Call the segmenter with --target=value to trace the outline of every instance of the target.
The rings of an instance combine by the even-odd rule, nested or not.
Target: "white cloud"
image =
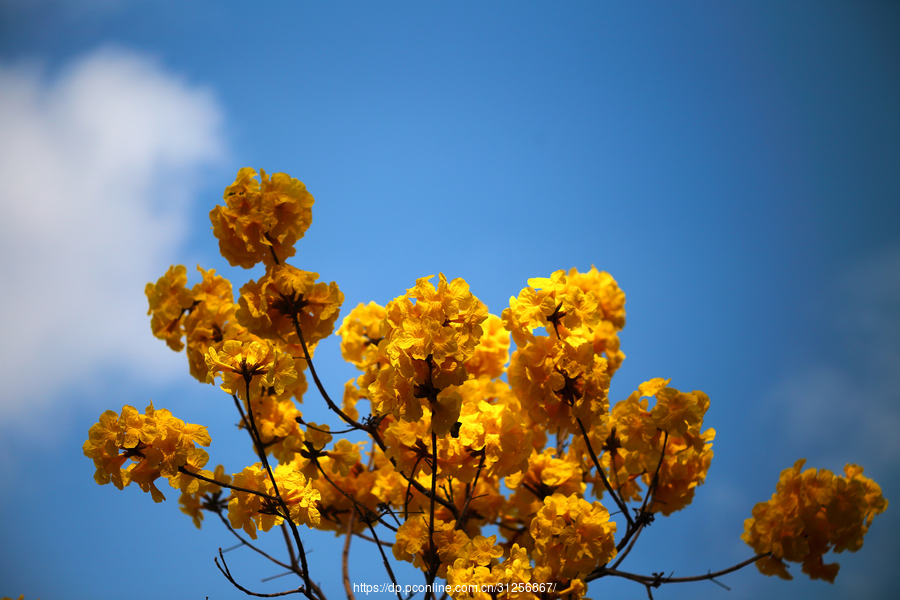
[[[148,57],[121,50],[105,49],[75,60],[50,79],[34,67],[0,65],[0,186],[0,258],[0,324],[5,335],[0,351],[0,374],[5,388],[0,396],[0,412],[7,421],[63,400],[64,391],[84,384],[104,370],[125,368],[136,375],[165,378],[175,361],[183,369],[183,358],[167,352],[149,334],[143,285],[159,277],[169,261],[176,260],[187,232],[186,216],[203,167],[223,159],[225,152],[221,133],[222,111],[212,94],[170,73]]]

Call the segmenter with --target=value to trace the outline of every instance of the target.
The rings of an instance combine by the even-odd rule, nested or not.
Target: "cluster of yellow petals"
[[[392,414],[406,421],[416,421],[422,417],[424,407],[433,413],[432,424],[434,432],[440,436],[446,435],[458,419],[462,400],[456,388],[469,378],[464,364],[472,358],[476,346],[483,333],[481,325],[488,317],[487,309],[469,290],[468,286],[461,278],[449,281],[440,273],[437,288],[430,281],[431,277],[418,279],[415,286],[385,307],[385,317],[381,325],[384,352],[389,362],[378,373],[376,379],[367,386],[366,393],[376,414]]]
[[[531,535],[530,527],[533,517],[541,508],[545,499],[554,494],[560,494],[564,496],[583,496],[586,489],[584,479],[586,470],[571,456],[556,457],[556,448],[545,448],[541,453],[534,452],[529,460],[527,469],[506,477],[505,484],[512,492],[504,516],[504,525],[503,532],[509,540],[530,550],[534,550],[534,541]]]
[[[518,416],[518,401],[504,382],[483,378],[471,379],[458,388],[463,401],[459,419],[460,425],[458,435],[441,437],[437,442],[439,479],[453,477],[463,482],[472,482],[479,469],[482,476],[501,478],[527,468],[529,458],[534,449],[532,431],[523,425]],[[431,416],[426,414],[414,422],[391,418],[384,421],[383,428],[388,457],[394,459],[398,467],[405,473],[422,472],[430,475],[432,469],[424,459],[430,456],[431,432]]]
[[[548,278],[532,278],[518,296],[510,299],[510,307],[502,312],[502,321],[518,346],[510,361],[509,381],[532,420],[543,425],[550,433],[580,433],[579,419],[586,429],[602,425],[608,414],[608,391],[611,377],[625,357],[619,350],[618,331],[625,325],[624,295],[612,277],[593,268],[587,273],[557,271]],[[533,332],[542,327],[549,335],[539,336]]]
[[[344,359],[363,372],[356,378],[346,383],[344,395],[344,413],[358,416],[355,405],[365,389],[377,379],[380,371],[390,363],[384,350],[387,344],[381,333],[381,324],[386,315],[384,307],[373,302],[366,305],[361,303],[346,316],[337,332],[341,339],[341,352]]]
[[[297,406],[307,388],[300,332],[309,352],[333,332],[345,297],[336,284],[285,263],[311,223],[313,199],[302,183],[281,172],[271,176],[245,167],[210,216],[221,253],[234,266],[266,265],[265,275],[242,286],[236,303],[229,280],[198,267],[203,280],[189,289],[185,266],[173,266],[146,290],[153,334],[178,352],[186,346],[191,375],[242,399],[242,429],[254,423],[267,459],[228,476],[222,466],[206,472],[208,436],[204,427],[185,424],[164,410],[123,408],[121,415],[108,410],[91,429],[83,453],[95,462],[95,480],[122,488],[135,481],[158,502],[165,499],[154,483],[161,476],[181,492],[180,507],[200,527],[204,510],[227,511],[230,524],[254,538],[282,522],[286,507],[292,522],[342,534],[363,532],[390,512],[399,521],[392,547],[394,557],[445,579],[451,586],[496,585],[495,593],[464,586],[451,594],[455,600],[583,598],[590,574],[616,557],[616,526],[604,505],[584,499],[588,492],[601,499],[609,487],[624,502],[642,502],[648,493],[647,512],[668,515],[689,505],[710,468],[715,430],[702,427],[711,400],[701,391],[680,392],[663,379],[652,379],[610,409],[609,383],[624,359],[618,336],[625,324],[625,295],[608,272],[571,270],[531,279],[500,316],[491,315],[464,280],[426,277],[385,306],[361,303],[344,318],[338,330],[343,358],[362,373],[344,385],[342,416],[359,421],[358,402],[368,400],[372,411],[360,427],[376,438],[367,460],[361,454],[364,443],[334,438],[328,425],[305,422]],[[873,517],[888,506],[878,487],[855,466],[845,468],[846,477],[802,468],[801,461],[783,474],[771,501],[756,505],[741,537],[759,553],[772,553],[757,563],[763,572],[789,578],[783,561],[801,562],[811,577],[833,580],[838,566],[822,564],[824,552],[858,549]],[[536,593],[514,585],[555,583],[552,594]],[[483,527],[497,528],[504,541],[482,535]],[[271,463],[278,494],[266,466]]]
[[[510,385],[517,395],[531,420],[542,425],[551,433],[567,434],[581,432],[576,419],[580,420],[587,429],[604,423],[608,413],[608,391],[610,383],[606,359],[595,352],[590,344],[578,338],[557,339],[542,336],[515,351],[511,359],[508,373]]]
[[[186,269],[183,265],[173,266],[154,284],[150,283],[146,284],[145,293],[149,302],[149,309],[147,314],[151,316],[151,329],[155,337],[165,340],[168,346],[175,351],[181,351],[184,346],[182,339],[184,335],[183,325],[181,321],[182,315],[192,307],[194,300],[190,290],[186,289],[187,280]]]
[[[103,413],[98,422],[90,428],[88,440],[83,445],[83,454],[93,460],[96,469],[94,479],[100,486],[112,482],[119,490],[133,482],[151,494],[155,502],[162,502],[165,498],[154,482],[164,476],[172,487],[188,494],[196,492],[199,487],[198,479],[182,474],[179,467],[212,478],[212,472],[202,470],[208,460],[207,453],[194,445],[209,446],[211,440],[205,427],[185,423],[164,409],[155,409],[151,403],[142,414],[132,406],[124,406],[120,415],[110,410]],[[131,464],[122,468],[130,460]]]
[[[271,265],[295,255],[294,243],[304,236],[312,221],[312,207],[314,200],[303,183],[283,173],[276,173],[271,178],[261,169],[258,182],[256,170],[248,167],[240,170],[234,183],[225,189],[224,196],[225,206],[216,206],[210,213],[214,236],[219,240],[220,253],[233,265],[249,269],[260,262]]]
[[[186,337],[188,357],[191,375],[201,381],[205,381],[208,373],[205,357],[210,347],[219,351],[226,340],[250,341],[255,338],[236,321],[231,282],[216,274],[214,269],[207,270],[197,267],[203,280],[187,290],[186,267],[174,264],[156,283],[148,283],[145,290],[148,299],[151,318],[151,328],[155,336],[166,341],[172,350],[181,351],[186,346],[182,340]]]
[[[518,296],[510,298],[510,307],[504,310],[501,317],[505,327],[510,331],[517,346],[522,348],[535,339],[534,330],[540,328],[553,329],[559,339],[574,335],[590,343],[596,353],[605,355],[610,376],[621,364],[625,356],[620,350],[618,332],[625,326],[625,295],[611,275],[592,267],[590,271],[581,274],[574,268],[567,273],[562,270],[554,272],[550,278],[532,278]]]
[[[771,556],[759,559],[756,563],[760,571],[769,576],[776,575],[784,579],[792,579],[783,561],[802,563],[802,571],[812,579],[823,579],[833,583],[839,569],[838,563],[824,564],[823,555],[830,550],[838,553],[847,550],[854,552],[862,547],[864,537],[876,515],[885,511],[888,504],[878,484],[862,475],[863,469],[856,465],[845,465],[843,477],[824,469],[809,469],[802,471],[806,459],[800,459],[793,467],[783,471],[772,498],[755,506],[751,518],[745,521],[742,539],[758,553],[771,553]]]
[[[295,317],[310,350],[319,341],[332,334],[344,297],[336,283],[315,282],[319,274],[301,270],[289,265],[268,266],[266,273],[258,282],[251,280],[241,288],[237,316],[238,322],[259,338],[279,340],[286,344],[297,345],[300,356],[299,341],[294,323]]]
[[[254,540],[257,536],[257,530],[268,531],[273,527],[282,523],[284,519],[280,516],[282,508],[275,498],[275,489],[267,472],[260,463],[243,468],[243,472],[233,475],[233,486],[258,492],[258,494],[237,490],[233,490],[228,507],[228,518],[233,528],[242,529]],[[286,504],[292,521],[296,524],[304,524],[311,527],[319,524],[321,519],[317,504],[320,499],[319,491],[313,488],[312,482],[288,463],[274,467],[274,474],[280,495]],[[259,494],[266,494],[269,498],[264,497]]]
[[[482,324],[483,334],[478,343],[471,358],[466,362],[466,370],[471,377],[487,376],[488,378],[495,379],[501,377],[506,371],[506,366],[509,361],[510,335],[505,329],[502,321],[497,315],[489,314],[487,318]]]
[[[567,586],[554,586],[555,591],[551,594],[547,585],[548,592],[528,591],[530,586],[546,582],[539,579],[539,575],[532,566],[528,552],[517,544],[513,544],[502,560],[485,551],[489,543],[493,542],[493,537],[481,538],[478,552],[465,552],[447,571],[448,585],[454,586],[454,600],[492,600],[496,598],[512,598],[524,600],[535,600],[548,597],[561,597],[573,600],[577,600],[585,595],[587,587],[583,581],[576,579],[569,582]],[[493,556],[489,565],[483,564],[487,556]],[[556,583],[556,578],[551,578],[552,582]]]
[[[221,376],[222,380],[221,389],[227,393],[236,395],[246,401],[248,388],[252,397],[259,396],[263,387],[274,389],[276,394],[283,393],[286,386],[297,380],[293,357],[277,350],[271,342],[264,343],[255,341],[245,343],[233,340],[224,343],[220,352],[211,347],[206,358],[208,368],[207,383],[214,384],[217,376]]]
[[[577,495],[566,496],[556,493],[545,498],[543,505],[538,511],[530,526],[530,531],[535,543],[533,557],[535,561],[535,571],[542,580],[554,577],[566,579],[583,578],[600,564],[605,564],[616,556],[615,540],[616,522],[609,522],[609,513],[599,502],[589,503]]]
[[[435,518],[432,525],[429,515],[413,515],[398,527],[392,549],[395,558],[412,563],[416,567],[425,571],[429,571],[433,558],[430,554],[431,546],[429,531],[434,531],[435,547],[440,565],[437,575],[441,577],[446,577],[446,569],[448,564],[452,564],[456,557],[453,547],[458,547],[468,541],[466,534],[455,529],[456,521],[448,522]],[[455,543],[459,537],[462,543]]]
[[[625,499],[640,501],[644,492],[640,482],[649,487],[658,469],[658,479],[653,496],[653,501],[646,510],[667,516],[686,507],[693,499],[696,487],[704,483],[713,456],[712,443],[716,432],[711,428],[702,431],[703,418],[709,406],[709,397],[701,391],[681,392],[668,386],[670,380],[656,378],[644,383],[626,399],[617,403],[612,410],[608,422],[602,427],[590,432],[592,447],[605,450],[601,460],[612,488],[618,490]],[[585,451],[583,439],[573,441],[573,449],[583,455]],[[595,479],[595,491],[599,493],[603,485]],[[655,397],[655,406],[650,409],[649,398]]]

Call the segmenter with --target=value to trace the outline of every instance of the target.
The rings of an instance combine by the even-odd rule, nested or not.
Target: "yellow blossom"
[[[208,368],[207,383],[214,384],[217,373],[221,375],[223,382],[220,387],[225,392],[236,395],[246,401],[248,385],[251,396],[260,395],[262,386],[273,387],[277,395],[283,393],[285,386],[297,380],[297,374],[292,357],[282,352],[278,352],[272,345],[253,341],[246,344],[236,340],[231,340],[224,343],[221,351],[216,352],[214,348],[210,347],[206,360]]]
[[[531,524],[531,534],[535,541],[535,566],[547,566],[560,577],[567,579],[584,577],[600,564],[605,564],[616,556],[615,539],[616,523],[609,521],[609,513],[598,501],[591,504],[575,495],[566,497],[561,494],[555,494],[547,497]]]
[[[257,173],[253,168],[242,168],[238,173],[235,182],[224,191],[225,206],[217,206],[210,213],[214,236],[219,239],[220,251],[232,266],[250,268],[261,261],[269,265],[282,261],[295,254],[294,243],[302,237],[312,222],[312,207],[314,200],[301,182],[283,173],[276,173],[270,178],[264,171],[260,171],[260,182],[256,181]]]
[[[471,292],[463,279],[449,281],[440,273],[437,288],[430,281],[431,277],[418,279],[415,287],[387,305],[380,330],[385,339],[384,351],[389,361],[366,390],[374,411],[381,414],[392,414],[407,421],[421,418],[423,406],[430,408],[433,414],[432,425],[436,435],[445,436],[457,421],[462,401],[455,389],[469,377],[464,365],[473,355],[477,344],[483,333],[481,324],[487,317],[487,309]]]
[[[286,343],[299,344],[294,321],[295,317],[307,344],[311,350],[320,340],[332,334],[344,297],[336,283],[315,282],[319,274],[297,269],[289,264],[268,267],[266,273],[258,282],[252,280],[242,287],[238,310],[236,314],[238,321],[252,333],[264,338],[282,340]]]
[[[181,319],[183,313],[190,309],[194,301],[191,292],[185,288],[187,282],[186,269],[183,265],[173,266],[154,284],[150,283],[146,285],[145,292],[149,302],[148,315],[152,315],[151,322],[151,328],[155,337],[166,340],[169,347],[175,351],[179,351],[184,347],[181,339],[184,334]]]
[[[877,484],[862,475],[862,469],[855,465],[846,465],[845,476],[837,476],[826,470],[809,469],[802,471],[806,459],[800,459],[793,467],[782,472],[774,494],[769,501],[757,504],[752,511],[752,518],[746,520],[742,539],[758,553],[771,553],[771,557],[765,557],[757,561],[757,566],[762,573],[792,580],[783,561],[802,563],[804,572],[812,579],[823,579],[833,583],[839,569],[838,563],[825,564],[822,556],[830,550],[837,552],[859,550],[874,516],[885,511],[888,504]]]

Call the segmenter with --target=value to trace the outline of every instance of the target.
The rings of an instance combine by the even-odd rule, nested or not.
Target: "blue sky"
[[[802,457],[812,466],[840,471],[847,462],[862,464],[891,501],[900,497],[900,394],[895,382],[900,360],[900,9],[889,3],[408,3],[67,2],[10,0],[0,4],[0,176],[2,182],[0,323],[6,333],[0,401],[0,594],[38,598],[241,598],[213,567],[215,548],[233,545],[226,532],[209,520],[199,533],[178,510],[176,494],[159,506],[138,490],[96,486],[80,447],[101,411],[153,402],[211,430],[211,461],[236,472],[251,459],[223,393],[188,378],[185,360],[150,336],[143,287],[174,263],[218,268],[238,286],[258,273],[232,269],[218,256],[207,215],[241,166],[286,172],[304,181],[316,199],[313,223],[292,264],[339,283],[348,308],[372,300],[384,304],[430,273],[463,278],[495,314],[533,277],[592,264],[613,274],[627,295],[628,324],[621,336],[627,360],[612,382],[611,399],[621,399],[648,378],[664,376],[680,389],[704,389],[713,401],[705,423],[718,431],[710,475],[690,508],[652,525],[627,563],[632,571],[695,574],[726,567],[752,555],[738,537],[753,505],[770,497],[780,472]],[[880,598],[900,584],[895,567],[900,519],[894,506],[876,520],[860,553],[837,556],[842,568],[834,587],[821,582],[771,580],[751,568],[724,578],[732,593],[709,583],[659,589],[656,598],[728,597]],[[333,537],[312,532],[313,571],[331,597],[342,597]],[[267,593],[295,585],[287,579],[257,583],[276,572],[238,549],[228,556],[247,585]],[[317,364],[331,390],[353,375],[333,340],[319,346]],[[355,582],[385,582],[379,559],[358,542],[353,547]],[[594,583],[589,593],[644,597],[639,585]],[[419,583],[419,575],[399,567],[401,583]],[[303,414],[322,415],[310,395]]]

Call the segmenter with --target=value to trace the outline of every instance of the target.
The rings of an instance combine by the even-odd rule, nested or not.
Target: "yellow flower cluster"
[[[217,275],[213,269],[207,271],[198,266],[203,279],[190,290],[186,288],[187,281],[186,268],[181,265],[173,266],[155,284],[148,283],[145,290],[150,306],[148,314],[152,315],[151,328],[155,336],[166,341],[172,350],[181,351],[185,345],[182,339],[186,337],[188,357],[191,375],[201,381],[207,380],[206,354],[211,347],[219,351],[226,340],[250,341],[254,338],[236,321],[231,282]]]
[[[468,379],[465,363],[474,355],[475,347],[483,333],[481,325],[488,317],[487,308],[470,292],[467,284],[461,278],[448,282],[441,273],[437,288],[430,281],[431,277],[418,279],[415,286],[385,307],[386,316],[381,324],[381,333],[384,337],[384,352],[389,361],[368,386],[367,393],[375,412],[382,414],[392,414],[405,421],[417,421],[423,416],[423,407],[431,410],[433,431],[440,436],[446,436],[459,417],[462,399],[456,389]]]
[[[303,183],[283,173],[277,173],[270,178],[264,171],[260,172],[261,182],[256,180],[257,172],[249,167],[240,170],[234,183],[224,191],[225,206],[216,206],[210,213],[214,234],[219,241],[220,252],[232,266],[250,268],[262,261],[268,265],[276,264],[295,254],[294,243],[304,236],[312,221],[312,207],[314,200]]]
[[[151,403],[143,414],[133,407],[125,405],[120,415],[110,409],[101,415],[99,421],[89,429],[89,438],[83,445],[83,454],[93,460],[96,468],[94,479],[100,486],[111,482],[120,490],[135,481],[144,492],[150,492],[155,502],[162,502],[166,498],[154,483],[160,477],[167,478],[170,486],[189,494],[197,492],[200,484],[197,479],[181,473],[179,467],[212,478],[212,472],[202,470],[208,460],[207,453],[194,445],[209,446],[211,440],[205,427],[185,423],[164,409],[155,409]],[[132,463],[126,468],[122,466],[131,459]]]
[[[661,512],[665,517],[687,506],[692,501],[696,486],[703,484],[713,456],[711,446],[716,432],[711,428],[701,432],[703,417],[709,406],[709,397],[701,391],[687,393],[668,387],[669,380],[657,378],[644,383],[625,400],[618,402],[612,409],[609,421],[602,427],[590,432],[593,447],[604,449],[603,464],[608,473],[611,485],[629,499],[639,501],[643,495],[639,480],[649,486],[658,468],[658,479],[652,503],[646,508],[651,512]],[[583,453],[584,441],[577,438],[572,446]],[[655,397],[656,402],[653,408],[649,408],[649,397]]]
[[[510,361],[509,382],[533,421],[542,425],[551,433],[569,434],[579,432],[578,418],[587,429],[602,424],[608,413],[608,391],[611,377],[625,357],[619,350],[618,331],[624,324],[624,295],[611,277],[592,268],[588,273],[556,271],[551,277],[530,279],[519,295],[510,299],[510,305],[501,315],[504,325],[518,346]],[[549,335],[537,337],[533,331],[543,327]]]
[[[302,355],[294,323],[295,317],[307,343],[312,348],[319,341],[332,334],[344,297],[336,283],[315,282],[319,274],[300,270],[289,265],[279,265],[267,268],[266,274],[257,282],[252,280],[241,288],[237,318],[251,333],[265,339],[278,339],[285,344],[297,346],[298,354]]]
[[[531,523],[530,531],[535,543],[534,559],[536,572],[541,580],[551,580],[551,576],[566,579],[583,578],[599,565],[607,563],[617,555],[614,537],[617,523],[609,521],[609,512],[598,502],[590,503],[576,495],[565,496],[557,493],[547,497]]]
[[[208,370],[207,383],[215,384],[216,375],[221,375],[223,382],[220,389],[230,394],[234,394],[246,401],[248,389],[251,396],[258,397],[261,393],[263,387],[274,389],[275,394],[282,394],[287,386],[297,380],[297,373],[291,356],[277,350],[272,343],[253,342],[245,343],[233,340],[225,342],[222,349],[217,352],[211,347],[206,359]]]
[[[266,265],[264,275],[243,285],[236,302],[229,280],[198,267],[203,280],[189,289],[185,266],[173,266],[146,290],[153,334],[177,352],[186,347],[191,375],[234,395],[242,429],[250,433],[258,462],[228,476],[222,466],[205,472],[210,439],[204,427],[186,424],[152,405],[142,414],[128,406],[102,414],[82,449],[96,466],[95,480],[122,488],[134,481],[158,502],[165,499],[154,483],[161,476],[181,492],[180,507],[200,528],[204,511],[227,512],[231,526],[254,538],[282,522],[368,537],[369,527],[395,531],[392,554],[426,572],[426,579],[446,578],[455,600],[583,598],[589,581],[615,573],[606,566],[615,558],[621,562],[654,514],[667,516],[689,505],[710,468],[715,431],[702,425],[711,400],[702,391],[680,392],[662,378],[651,379],[610,409],[609,383],[624,359],[618,336],[625,324],[625,295],[608,272],[563,270],[530,281],[499,316],[491,315],[463,279],[425,277],[385,306],[359,303],[337,329],[343,358],[361,372],[344,385],[342,408],[337,407],[313,367],[312,354],[318,343],[333,334],[345,296],[336,284],[285,263],[311,223],[313,199],[303,184],[281,172],[272,176],[245,167],[225,192],[225,204],[209,213],[220,249],[232,266]],[[877,485],[851,465],[844,477],[800,467],[784,471],[773,500],[756,506],[742,538],[764,557],[757,562],[763,572],[787,577],[784,561],[801,562],[812,577],[833,580],[838,567],[821,562],[825,551],[857,550],[873,517],[888,506]],[[306,367],[327,404],[352,431],[372,437],[371,451],[364,457],[364,443],[334,438],[330,426],[305,421],[298,407],[307,389]],[[620,515],[620,532],[605,506],[585,497],[612,498]],[[372,413],[361,419],[358,403],[368,402]],[[649,587],[665,582],[633,576]]]
[[[843,477],[826,470],[808,469],[801,472],[806,460],[801,458],[793,467],[782,472],[774,494],[768,502],[758,503],[752,511],[753,516],[745,521],[742,539],[758,553],[771,553],[771,556],[759,559],[756,563],[760,571],[769,576],[776,575],[783,579],[792,579],[783,561],[802,563],[802,571],[812,579],[823,579],[833,583],[839,569],[839,563],[823,563],[823,555],[830,550],[838,552],[859,550],[875,515],[885,512],[888,504],[878,484],[862,475],[863,469],[856,465],[845,465]]]
[[[248,492],[234,490],[228,506],[228,518],[233,528],[242,529],[253,539],[257,538],[256,530],[267,531],[283,522],[284,517],[281,506],[274,500],[275,488],[265,469],[258,463],[244,468],[242,472],[234,475],[232,485],[264,494],[270,498]],[[318,490],[314,489],[310,481],[290,464],[276,466],[274,473],[279,492],[288,508],[291,520],[296,524],[305,524],[310,527],[318,525],[321,519],[316,503],[321,498]]]

